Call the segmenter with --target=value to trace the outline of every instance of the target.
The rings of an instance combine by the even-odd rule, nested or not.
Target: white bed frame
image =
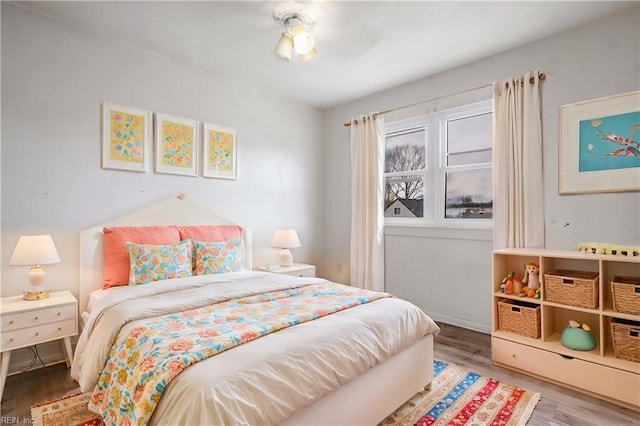
[[[433,378],[433,335],[428,335],[413,345],[339,389],[326,396],[284,421],[282,425],[375,425],[424,388],[429,388]],[[183,194],[180,194],[110,222],[89,228],[80,233],[80,272],[79,305],[81,314],[86,309],[90,292],[101,288],[103,280],[102,230],[104,226],[197,225],[233,224],[233,222],[218,215]],[[245,228],[244,233],[245,258],[244,263],[248,269],[252,269],[251,244],[251,231]]]

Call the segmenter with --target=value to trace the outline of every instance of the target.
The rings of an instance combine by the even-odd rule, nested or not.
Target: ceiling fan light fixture
[[[283,3],[277,2],[273,9],[273,18],[276,24],[283,29],[282,34],[277,44],[274,54],[278,59],[289,62],[294,51],[297,54],[302,62],[308,61],[317,55],[315,48],[315,40],[310,31],[315,22],[315,18],[318,14],[318,7],[304,2],[293,1]]]
[[[281,36],[277,44],[274,52],[274,56],[278,59],[288,62],[291,60],[293,47],[293,39],[290,33],[284,32]]]
[[[308,53],[304,54],[299,54],[299,57],[302,62],[306,62],[315,57],[317,54],[318,53],[316,49],[314,48],[312,48]]]
[[[301,25],[297,25],[292,29],[293,44],[296,51],[299,55],[305,55],[312,51],[315,45],[315,40],[305,27]]]

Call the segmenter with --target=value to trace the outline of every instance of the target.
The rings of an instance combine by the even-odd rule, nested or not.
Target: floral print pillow
[[[149,245],[126,242],[130,260],[130,268],[129,285],[138,285],[160,280],[188,277],[193,275],[192,268],[192,258],[193,244],[191,240],[184,240],[172,245]]]
[[[194,241],[195,253],[195,271],[196,275],[204,275],[243,271],[244,270],[243,261],[243,242],[241,238],[237,238],[219,242],[210,242]]]

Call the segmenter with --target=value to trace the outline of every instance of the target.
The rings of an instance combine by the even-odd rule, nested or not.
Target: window
[[[423,202],[424,198],[426,163],[427,159],[426,150],[426,129],[424,120],[413,120],[400,123],[396,131],[393,126],[388,126],[385,137],[385,217],[423,217],[424,213]]]
[[[389,224],[398,223],[421,223],[425,224],[486,227],[491,225],[492,211],[492,108],[490,100],[481,103],[435,113],[416,118],[389,123],[385,127],[385,222]]]

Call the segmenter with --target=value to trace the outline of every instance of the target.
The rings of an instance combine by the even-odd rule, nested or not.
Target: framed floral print
[[[237,133],[235,129],[210,123],[204,123],[203,128],[203,176],[207,177],[227,179],[237,179]]]
[[[559,194],[608,192],[639,191],[640,185],[640,91],[626,93],[562,106],[560,110],[559,173]]]
[[[160,113],[156,113],[155,128],[155,171],[159,173],[165,173],[192,176],[197,176],[198,143],[199,139],[199,123],[194,120],[169,115]]]
[[[152,124],[151,126],[152,112],[143,109],[103,102],[102,107],[102,168],[144,172],[148,170]]]

